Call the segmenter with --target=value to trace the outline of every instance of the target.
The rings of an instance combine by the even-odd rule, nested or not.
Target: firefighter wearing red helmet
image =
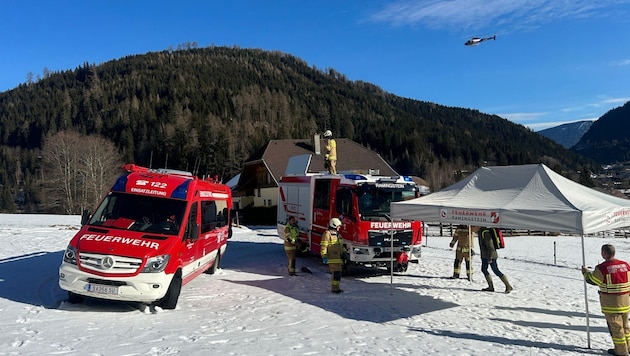
[[[328,229],[323,233],[320,246],[321,246],[321,254],[323,261],[323,263],[328,264],[331,274],[331,292],[336,293],[340,293],[344,291],[340,289],[340,284],[343,261],[343,256],[345,256],[345,250],[342,239],[338,231],[342,224],[339,218],[332,218],[328,225]]]

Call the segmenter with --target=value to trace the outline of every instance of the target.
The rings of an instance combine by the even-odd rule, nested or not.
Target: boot
[[[501,278],[501,280],[505,285],[506,288],[505,293],[508,294],[513,290],[513,288],[510,284],[507,278],[507,276],[503,275]]]
[[[450,278],[451,279],[459,279],[459,275],[458,273],[454,273]]]
[[[488,274],[489,275],[485,275],[486,280],[488,284],[488,286],[487,288],[483,288],[482,291],[494,292],[493,281],[492,282],[492,277]]]

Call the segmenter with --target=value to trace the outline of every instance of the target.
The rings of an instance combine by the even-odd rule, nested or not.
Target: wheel
[[[180,294],[182,285],[181,273],[179,270],[174,276],[170,284],[167,292],[165,296],[159,301],[158,305],[164,309],[175,309],[178,301],[178,298]]]
[[[220,251],[217,251],[217,254],[215,258],[214,262],[210,268],[206,271],[209,274],[213,274],[219,269],[220,261],[221,258]]]
[[[72,292],[68,292],[68,302],[72,304],[79,304],[83,303],[84,300],[84,296]]]

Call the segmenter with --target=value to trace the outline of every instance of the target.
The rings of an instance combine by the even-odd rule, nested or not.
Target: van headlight
[[[163,271],[167,265],[170,258],[170,254],[166,254],[157,256],[148,259],[141,273],[158,273]]]
[[[72,246],[73,245],[68,245],[66,251],[64,252],[63,259],[64,262],[74,265],[77,265],[77,249]]]

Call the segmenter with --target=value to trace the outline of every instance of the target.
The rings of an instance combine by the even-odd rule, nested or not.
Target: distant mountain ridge
[[[596,161],[601,164],[606,164],[630,161],[630,100],[623,105],[611,110],[595,121],[591,127],[571,149],[571,150]]]
[[[558,143],[568,149],[574,146],[590,128],[594,121],[579,121],[571,123],[565,124],[538,131],[538,133]]]

